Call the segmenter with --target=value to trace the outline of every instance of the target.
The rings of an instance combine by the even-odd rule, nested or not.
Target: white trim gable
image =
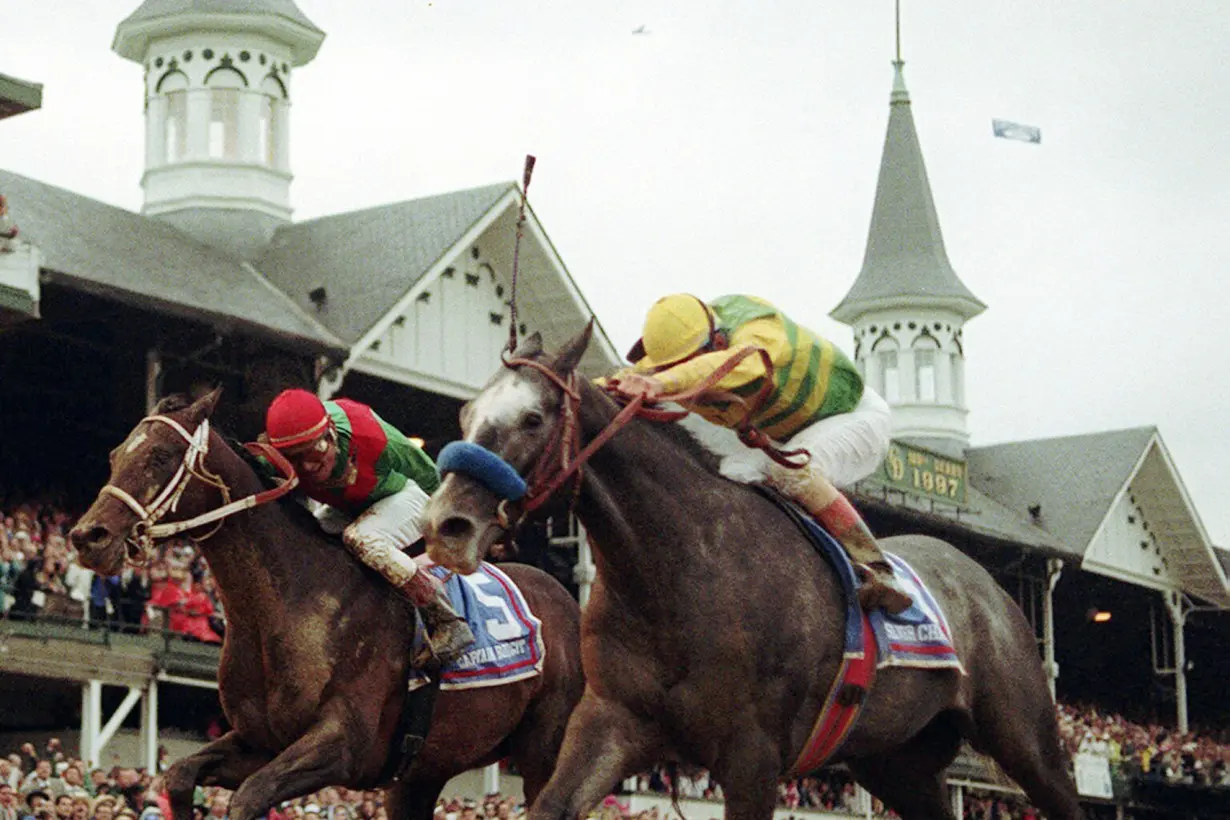
[[[1083,569],[1159,590],[1179,590],[1221,606],[1230,606],[1230,592],[1225,574],[1189,496],[1159,435],[1155,433],[1150,439],[1128,478],[1084,551]]]
[[[512,260],[520,198],[519,190],[511,187],[437,262],[353,347],[345,368],[464,400],[474,396],[497,369],[509,335]],[[524,333],[540,331],[548,350],[558,347],[584,326],[591,316],[586,302],[532,212],[527,212],[527,223],[522,240],[517,299],[517,320]],[[612,345],[599,326],[581,367],[594,375],[608,372],[619,364]]]

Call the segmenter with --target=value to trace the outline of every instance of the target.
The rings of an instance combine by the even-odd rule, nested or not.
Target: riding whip
[[[510,309],[510,318],[509,339],[506,352],[511,353],[515,351],[517,344],[517,314],[516,291],[519,266],[519,252],[525,219],[528,191],[536,158],[532,155],[526,155],[522,183],[520,209],[516,227],[509,305]]]

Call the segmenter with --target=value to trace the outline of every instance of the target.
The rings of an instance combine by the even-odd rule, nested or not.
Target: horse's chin
[[[79,561],[85,568],[89,569],[102,576],[112,576],[120,574],[124,567],[128,551],[125,544],[125,539],[117,537],[105,545],[95,547],[86,554],[79,555]]]

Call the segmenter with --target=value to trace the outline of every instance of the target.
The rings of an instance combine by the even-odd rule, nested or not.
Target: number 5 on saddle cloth
[[[475,637],[475,643],[462,655],[443,669],[440,689],[449,690],[495,686],[535,676],[541,673],[544,657],[544,647],[541,634],[541,622],[530,610],[520,591],[508,576],[494,565],[483,562],[473,574],[466,576],[457,575],[430,562],[423,567],[444,582],[452,606],[467,622]],[[409,686],[412,690],[428,683],[429,677],[421,670],[414,670]],[[414,653],[418,653],[425,640],[425,632],[420,619],[416,626]]]

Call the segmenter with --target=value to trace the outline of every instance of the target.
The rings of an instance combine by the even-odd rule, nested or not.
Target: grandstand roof
[[[1091,550],[1108,529],[1123,525],[1111,516],[1125,496],[1142,519],[1153,522],[1148,536],[1155,540],[1158,559],[1184,591],[1224,606],[1230,606],[1230,591],[1223,559],[1217,556],[1155,427],[1145,427],[970,448],[967,454],[970,484],[1018,515],[1027,515],[1061,543],[1066,553],[1090,569],[1148,585],[1161,584],[1161,566],[1151,569],[1137,560],[1121,562],[1101,551],[1095,555]]]
[[[1027,514],[1007,506],[977,489],[971,475],[966,504],[959,508],[942,504],[934,504],[928,499],[914,497],[883,484],[873,477],[859,482],[856,492],[866,500],[873,500],[879,496],[899,511],[907,511],[914,516],[942,526],[954,526],[992,539],[1030,548],[1055,557],[1072,558],[1073,553],[1060,538],[1034,523]]]
[[[508,182],[323,217],[278,228],[266,252],[255,264],[267,277],[306,310],[312,309],[310,291],[323,286],[328,294],[330,310],[320,318],[335,335],[352,346],[395,305],[397,301],[453,249],[460,239],[509,193],[517,190],[515,183]]]
[[[0,120],[40,108],[42,103],[42,84],[22,80],[0,73]]]
[[[1081,556],[1119,493],[1130,477],[1156,428],[1146,427],[1049,439],[1021,441],[968,449],[969,482],[1022,516],[1027,516],[1029,508],[1038,505],[1045,511],[1046,529],[1062,540],[1068,554]]]
[[[277,338],[298,347],[334,352],[345,350],[345,344],[247,263],[195,241],[164,223],[49,184],[0,169],[0,191],[7,197],[11,213],[25,237],[42,249],[45,274],[49,279],[140,306],[158,308],[211,323],[221,330],[236,328]]]

